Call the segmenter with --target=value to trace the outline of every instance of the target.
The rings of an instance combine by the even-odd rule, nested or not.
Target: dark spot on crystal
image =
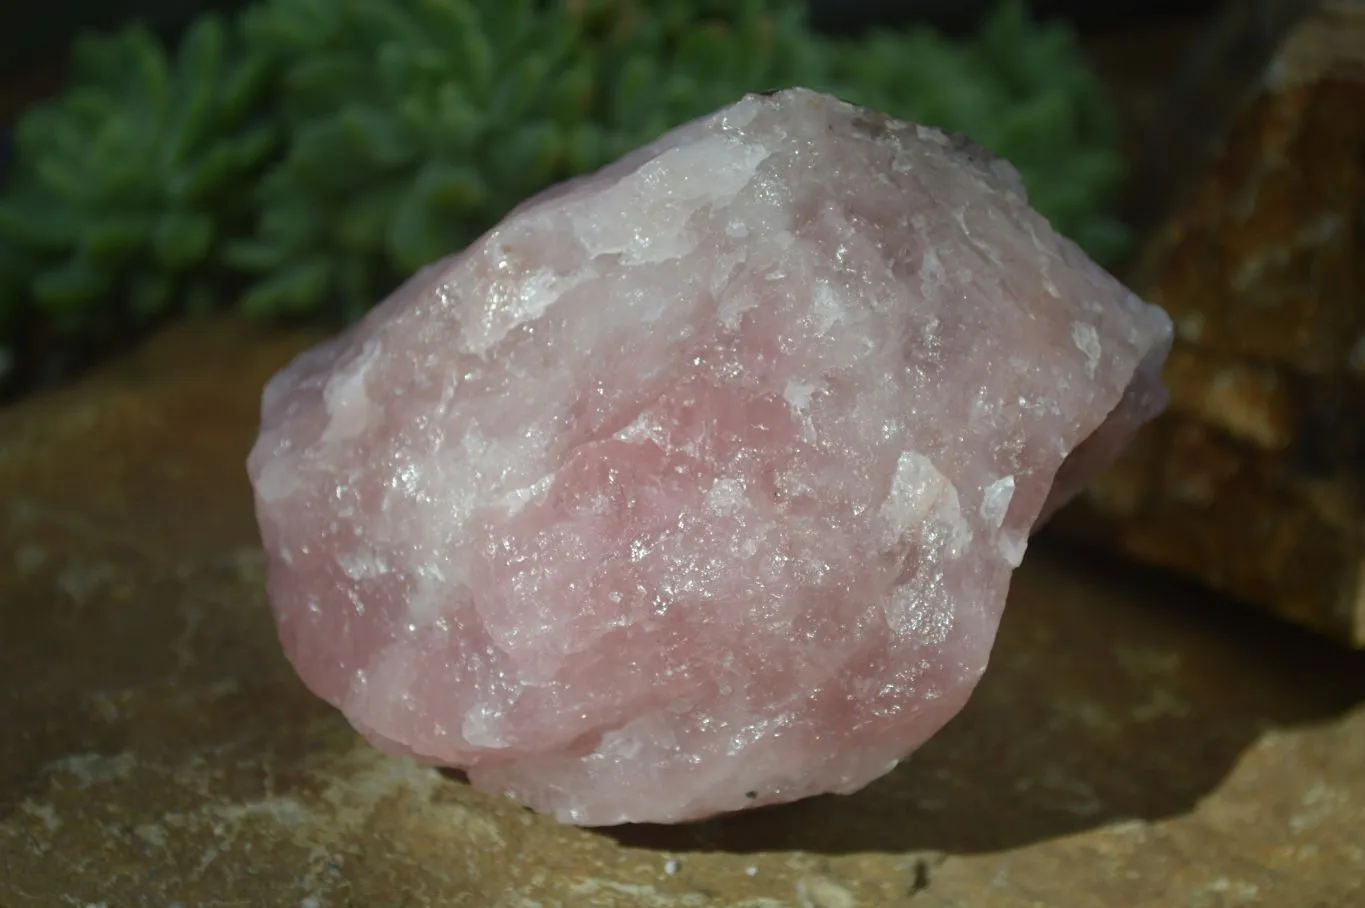
[[[977,142],[969,136],[960,132],[952,132],[948,134],[951,149],[955,152],[962,154],[973,163],[988,167],[996,158],[994,152]]]
[[[855,131],[867,138],[879,141],[891,132],[889,119],[885,117],[876,115],[868,111],[861,111],[852,118],[850,125]]]

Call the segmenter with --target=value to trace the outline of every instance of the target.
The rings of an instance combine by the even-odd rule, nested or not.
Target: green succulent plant
[[[591,171],[678,124],[755,91],[802,85],[917,121],[967,133],[1017,164],[1038,208],[1103,262],[1113,260],[1127,237],[1106,212],[1123,171],[1110,107],[1067,29],[1031,21],[1020,0],[1007,0],[975,39],[956,42],[925,29],[883,30],[861,39],[827,39],[810,31],[798,0],[260,0],[230,20],[207,16],[192,28],[173,57],[143,28],[79,42],[70,88],[57,101],[29,113],[19,125],[17,171],[0,197],[0,342],[33,315],[75,336],[134,330],[169,311],[218,304],[266,317],[357,317],[414,269],[473,240],[528,195],[570,175]]]
[[[265,176],[255,195],[260,214],[255,235],[227,246],[228,260],[257,279],[241,303],[253,313],[303,313],[331,307],[353,317],[373,302],[390,278],[415,269],[488,224],[500,207],[568,168],[569,145],[591,143],[595,127],[573,108],[576,74],[562,71],[577,38],[562,10],[538,15],[529,3],[476,3],[421,0],[274,0],[246,10],[242,30],[253,51],[281,65],[277,102],[289,136],[284,159]]]
[[[238,229],[247,208],[244,199],[275,146],[277,129],[263,113],[269,74],[263,60],[243,55],[222,19],[207,16],[191,28],[174,60],[145,28],[135,26],[113,37],[85,37],[73,49],[71,85],[59,99],[26,115],[16,130],[18,169],[0,206],[0,242],[9,249],[0,258],[27,262],[27,281],[9,279],[5,309],[13,313],[24,304],[12,298],[20,291],[57,331],[99,334],[145,323],[177,307],[211,304],[221,239]]]
[[[275,0],[247,11],[242,28],[253,51],[279,62],[283,74],[279,99],[289,132],[288,154],[259,187],[261,215],[256,235],[227,249],[231,261],[260,278],[242,301],[250,312],[311,312],[322,302],[355,316],[402,276],[475,238],[526,196],[567,176],[594,169],[678,123],[725,103],[773,71],[774,49],[811,47],[796,15],[772,16],[772,3],[745,1],[714,20],[698,2],[545,4],[530,0]]]

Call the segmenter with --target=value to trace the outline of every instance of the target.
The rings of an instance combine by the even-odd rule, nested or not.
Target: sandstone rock
[[[1256,89],[1230,119],[1214,154],[1200,165],[1197,179],[1141,256],[1131,283],[1170,312],[1177,326],[1168,375],[1172,407],[1058,525],[1064,530],[1106,543],[1141,561],[1174,569],[1353,646],[1365,646],[1365,305],[1365,63],[1365,1],[1333,0],[1284,33],[1272,63],[1256,72]],[[1232,5],[1229,17],[1247,17],[1258,5]],[[1209,81],[1220,84],[1228,67],[1211,65]]]
[[[797,89],[746,100],[678,130],[600,173],[534,198],[469,249],[425,270],[349,332],[303,355],[266,388],[260,436],[249,460],[281,641],[303,680],[383,748],[466,769],[473,784],[582,825],[679,820],[865,786],[930,737],[963,706],[985,667],[1010,581],[1034,525],[1114,455],[1165,400],[1157,375],[1169,342],[1169,320],[1124,289],[1029,209],[1016,172],[965,141]]]

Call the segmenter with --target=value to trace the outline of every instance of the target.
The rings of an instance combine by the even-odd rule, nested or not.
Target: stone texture
[[[306,354],[274,378],[264,393],[261,436],[249,459],[281,640],[304,681],[385,749],[468,770],[472,783],[575,823],[673,822],[864,787],[925,741],[962,707],[985,666],[1010,580],[1040,515],[1101,469],[1166,400],[1158,375],[1170,342],[1170,320],[1121,286],[1029,208],[1017,172],[965,141],[802,89],[750,96],[672,132],[610,167],[530,200],[472,246],[419,273],[355,327]]]
[[[1351,645],[1365,647],[1365,305],[1365,34],[1365,1],[1332,0],[1286,34],[1255,95],[1237,109],[1215,154],[1202,164],[1193,186],[1139,259],[1129,283],[1171,312],[1178,336],[1166,374],[1173,398],[1169,410],[1059,526],[1089,539],[1103,539],[1132,558],[1171,568]],[[1246,16],[1250,4],[1233,4],[1228,16]]]
[[[1365,661],[1208,598],[1047,545],[1035,545],[1017,574],[991,667],[966,710],[909,762],[856,796],[819,798],[686,827],[634,826],[609,834],[559,825],[427,768],[377,753],[300,683],[280,652],[264,595],[264,567],[241,463],[256,429],[258,391],[265,379],[314,338],[264,338],[227,322],[181,328],[85,384],[0,412],[0,906],[86,905],[404,905],[439,908],[812,908],[1172,908],[1352,908],[1365,903],[1365,859],[1360,832],[1365,796]]]

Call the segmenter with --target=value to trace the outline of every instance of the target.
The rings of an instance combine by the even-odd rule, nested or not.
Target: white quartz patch
[[[366,389],[366,380],[379,355],[379,344],[373,341],[363,345],[352,363],[332,376],[325,385],[323,395],[329,419],[322,438],[324,444],[342,443],[363,433],[374,416],[374,406]]]
[[[949,551],[957,552],[971,540],[972,532],[964,518],[957,489],[929,458],[918,452],[908,451],[899,456],[888,496],[881,508],[880,514],[885,527],[884,540],[887,545],[894,545],[899,539],[923,537],[926,524],[945,531]]]
[[[1072,324],[1071,330],[1073,342],[1077,348],[1085,355],[1087,374],[1093,377],[1098,367],[1102,353],[1098,331],[1092,325],[1077,321]]]
[[[979,512],[982,519],[989,528],[997,529],[1003,524],[1013,497],[1015,488],[1015,478],[1011,475],[996,480],[988,485],[984,490]]]

